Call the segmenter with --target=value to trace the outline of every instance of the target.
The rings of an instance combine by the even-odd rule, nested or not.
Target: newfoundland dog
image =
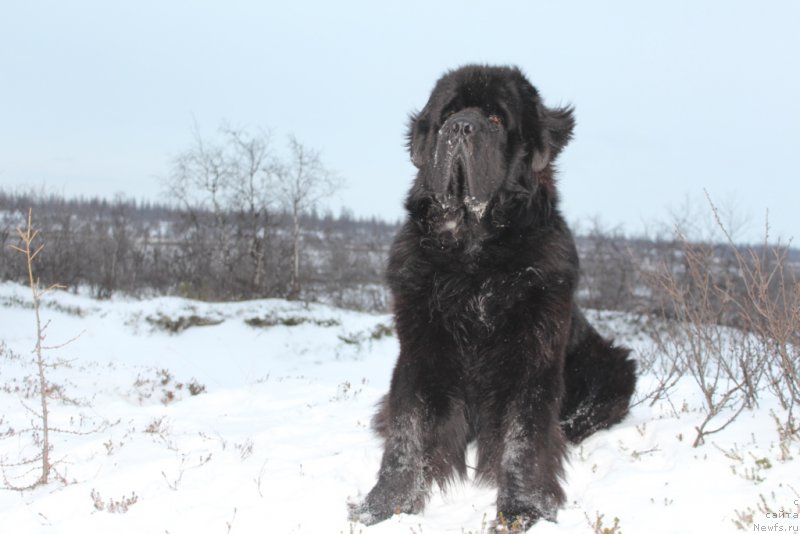
[[[589,324],[574,301],[580,265],[573,238],[559,210],[554,161],[571,138],[574,122],[572,108],[547,108],[538,93],[517,68],[468,66],[446,73],[436,84],[425,108],[411,118],[408,139],[411,158],[418,171],[405,204],[409,216],[392,245],[388,268],[400,352],[387,393],[372,424],[385,440],[377,484],[360,504],[351,505],[350,518],[371,525],[395,514],[421,512],[433,482],[441,487],[467,473],[466,450],[471,441],[477,443],[476,479],[498,486],[497,513],[518,528],[526,528],[540,518],[553,520],[565,497],[560,480],[567,441],[578,442],[595,431],[617,423],[626,415],[635,384],[635,362],[629,358],[629,350],[606,340]]]

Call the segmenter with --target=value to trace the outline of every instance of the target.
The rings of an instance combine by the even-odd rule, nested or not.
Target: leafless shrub
[[[122,514],[127,512],[132,506],[138,502],[138,497],[133,491],[130,496],[123,496],[118,499],[109,498],[107,501],[104,501],[101,495],[96,489],[92,489],[90,495],[92,499],[95,510],[115,514]]]
[[[212,460],[212,454],[210,453],[205,456],[201,456],[197,465],[187,466],[188,455],[181,453],[180,456],[180,461],[177,475],[173,477],[168,476],[165,470],[161,472],[162,476],[170,489],[174,491],[177,491],[185,472],[188,470],[201,468]]]
[[[197,382],[194,378],[188,383],[187,388],[191,396],[196,396],[206,392],[206,386]]]
[[[160,392],[160,400],[162,404],[167,405],[181,398],[181,394],[187,390],[191,396],[196,396],[206,392],[206,386],[199,383],[194,377],[187,383],[177,382],[171,372],[167,369],[152,369],[153,376],[145,376],[139,374],[133,384],[139,402],[142,403],[146,400],[153,398],[155,392]]]
[[[266,328],[276,326],[286,326],[290,327],[305,324],[312,324],[317,326],[328,327],[338,326],[342,323],[336,319],[317,319],[309,317],[295,315],[291,316],[268,314],[262,317],[255,317],[246,319],[245,323],[251,327]]]
[[[594,219],[589,230],[579,237],[581,261],[581,285],[580,292],[581,302],[584,306],[595,309],[616,310],[630,310],[636,301],[635,293],[638,283],[639,270],[637,265],[636,240],[627,239],[620,228],[606,228],[598,219]]]
[[[224,319],[217,319],[195,315],[181,316],[174,318],[167,316],[162,313],[156,315],[146,317],[146,321],[154,327],[175,334],[179,333],[191,327],[204,326],[214,326],[223,323]]]
[[[161,435],[169,433],[169,426],[166,420],[166,416],[161,417],[155,418],[144,428],[144,433],[151,434]]]
[[[594,534],[622,534],[619,518],[615,517],[613,518],[611,526],[606,526],[604,522],[606,515],[596,512],[594,520],[590,519],[589,514],[584,513],[587,522]]]
[[[226,534],[230,534],[237,514],[237,508],[235,508],[234,507],[232,516],[230,520],[231,521],[226,521],[226,528],[227,526]]]
[[[244,442],[234,444],[236,450],[239,452],[241,460],[243,461],[249,458],[253,454],[254,450],[254,443],[251,438],[247,438]]]
[[[800,285],[796,273],[787,261],[788,246],[768,245],[768,228],[763,246],[744,248],[737,245],[721,221],[717,207],[708,199],[716,221],[727,241],[722,245],[690,242],[681,232],[677,235],[679,265],[663,262],[647,274],[661,308],[661,316],[670,319],[668,323],[661,323],[649,330],[663,361],[650,367],[658,379],[658,388],[649,394],[653,402],[664,395],[681,376],[688,374],[694,381],[703,397],[705,417],[698,427],[693,446],[702,445],[705,437],[726,428],[745,409],[756,405],[765,386],[773,392],[787,412],[787,426],[794,427],[793,409],[800,401],[800,379],[798,375],[800,322]]]
[[[379,323],[369,330],[364,330],[338,335],[338,339],[347,345],[352,345],[360,348],[365,344],[370,345],[371,343],[393,335],[394,331],[392,326],[383,323]]]

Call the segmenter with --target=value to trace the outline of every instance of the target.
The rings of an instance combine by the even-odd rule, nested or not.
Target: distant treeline
[[[300,264],[298,281],[293,281],[293,220],[289,213],[264,210],[259,212],[191,210],[129,199],[66,199],[58,195],[0,192],[0,280],[25,281],[25,263],[9,246],[17,243],[16,231],[32,207],[34,226],[40,230],[45,249],[37,261],[41,282],[88,288],[95,297],[104,298],[118,292],[136,296],[176,295],[205,300],[234,300],[271,297],[303,299],[370,311],[388,311],[389,301],[384,282],[384,270],[389,247],[399,224],[373,219],[359,219],[346,210],[337,215],[312,212],[301,215]],[[581,258],[582,278],[579,296],[581,303],[592,308],[672,315],[674,292],[659,287],[659,273],[669,272],[685,282],[685,291],[693,298],[711,298],[697,293],[698,268],[717,286],[725,289],[713,298],[747,299],[743,257],[765,270],[779,263],[792,276],[799,271],[800,252],[780,246],[742,247],[729,243],[692,242],[664,231],[664,237],[632,238],[597,225],[576,237]],[[736,324],[736,309],[724,308],[718,320],[726,324]]]
[[[341,306],[371,310],[385,310],[387,305],[383,282],[384,261],[397,225],[375,219],[358,219],[345,209],[339,215],[311,213],[301,215],[301,261],[297,287],[292,283],[292,216],[281,212],[261,212],[255,220],[250,212],[217,213],[195,209],[191,211],[165,205],[119,197],[113,200],[76,198],[66,199],[58,195],[0,192],[0,279],[23,282],[27,276],[23,259],[9,245],[17,244],[16,228],[23,225],[29,208],[33,210],[33,223],[46,247],[36,261],[42,283],[59,283],[74,288],[87,287],[95,297],[106,298],[117,292],[136,296],[175,295],[206,300],[233,300],[274,297],[322,301]]]

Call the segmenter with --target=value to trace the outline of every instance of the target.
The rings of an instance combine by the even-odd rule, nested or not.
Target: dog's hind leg
[[[571,335],[567,350],[564,373],[565,393],[561,409],[561,423],[569,442],[578,443],[597,430],[605,429],[621,421],[628,412],[631,398],[634,392],[636,381],[636,362],[629,357],[630,350],[624,347],[617,346],[604,338],[591,326],[578,308],[574,306],[573,311]]]

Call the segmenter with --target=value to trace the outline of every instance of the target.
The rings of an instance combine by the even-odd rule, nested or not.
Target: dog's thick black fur
[[[388,267],[400,352],[391,383],[373,423],[386,442],[377,483],[362,503],[351,507],[351,518],[370,524],[400,512],[414,513],[422,510],[433,481],[441,485],[466,474],[465,451],[471,441],[478,443],[477,478],[498,486],[497,513],[526,527],[540,518],[553,520],[565,497],[560,483],[566,441],[578,442],[591,433],[620,421],[626,415],[635,384],[635,366],[628,351],[599,336],[575,304],[579,265],[573,238],[558,208],[553,162],[571,137],[574,124],[572,108],[546,108],[535,89],[516,68],[468,66],[445,74],[437,83],[425,108],[410,120],[409,149],[418,174],[405,203],[409,217],[394,241]]]

